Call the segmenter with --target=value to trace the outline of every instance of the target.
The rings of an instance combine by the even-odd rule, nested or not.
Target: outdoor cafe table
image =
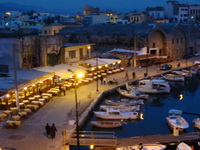
[[[124,71],[124,68],[120,68],[121,71]]]
[[[24,107],[26,108],[30,108],[30,109],[35,111],[36,110],[40,107],[39,106],[34,104],[29,104]]]
[[[52,94],[48,93],[42,93],[42,96],[45,96],[52,97]]]
[[[27,116],[27,112],[22,111],[17,113],[20,115],[18,116],[22,117]]]
[[[86,78],[86,80],[93,81],[93,79],[91,78]]]
[[[10,110],[6,110],[2,112],[4,113],[8,115],[9,115],[13,112]]]
[[[39,101],[33,101],[30,103],[35,104],[37,104],[35,105],[39,104]]]
[[[31,109],[27,108],[23,109],[25,111],[23,112],[31,113],[32,112]]]
[[[14,113],[16,113],[18,110],[18,108],[16,107],[11,107],[10,110]]]
[[[24,104],[28,104],[29,102],[29,100],[24,100],[22,101]]]
[[[122,71],[120,69],[116,69],[117,73],[118,72]]]
[[[40,95],[35,95],[32,97],[36,98],[40,98],[42,96]]]
[[[108,74],[112,74],[112,71],[107,71]]]
[[[89,80],[85,80],[87,79],[83,80],[82,79],[83,83],[87,84],[88,82],[89,84]]]
[[[28,99],[31,101],[35,100],[35,97],[29,97]]]
[[[102,76],[106,76],[108,74],[104,73],[101,73]]]
[[[89,74],[87,74],[87,76],[92,77],[94,75],[91,73]]]
[[[42,99],[45,99],[45,101],[49,101],[50,97],[46,96],[42,96]],[[39,98],[39,100],[40,100],[40,99]]]
[[[21,124],[21,121],[19,121],[7,120],[6,123],[7,128],[8,127],[12,127],[17,126],[18,128]]]
[[[40,97],[39,102],[41,102],[45,103],[47,101],[43,98],[41,98]]]
[[[98,78],[102,77],[100,76],[102,75],[98,75]]]
[[[97,76],[94,76],[93,79],[97,79]]]
[[[3,121],[3,119],[7,117],[7,114],[3,113],[1,114],[0,115],[0,120]]]
[[[24,107],[24,103],[22,102],[20,103],[19,104],[20,107]]]
[[[118,71],[116,70],[112,70],[113,73],[116,73]]]
[[[22,120],[20,119],[22,118],[18,115],[15,115],[11,117],[11,120],[16,121]]]

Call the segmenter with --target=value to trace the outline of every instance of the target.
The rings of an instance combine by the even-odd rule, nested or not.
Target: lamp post
[[[83,78],[84,74],[82,73],[75,74],[71,69],[68,69],[69,72],[73,73],[74,77],[75,75],[75,81],[74,79],[75,83],[74,87],[75,91],[75,102],[76,116],[76,127],[77,133],[76,131],[77,137],[77,150],[81,149],[80,148],[79,133],[79,126],[78,111],[78,105],[77,94],[77,90],[76,86],[77,82],[77,78]]]
[[[96,92],[99,92],[98,87],[98,53],[95,55],[97,55],[96,59],[96,63],[97,73],[96,86]]]

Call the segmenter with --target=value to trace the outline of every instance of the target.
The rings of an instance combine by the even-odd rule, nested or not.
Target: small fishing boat
[[[116,106],[108,105],[100,105],[100,109],[105,111],[109,108],[116,109],[120,109],[120,111],[125,112],[135,111],[139,111],[140,109],[140,105],[130,106],[132,105],[114,105]]]
[[[179,144],[178,145],[176,150],[192,150],[192,148],[190,146],[183,142],[182,142]]]
[[[193,76],[192,73],[185,71],[173,71],[171,72],[177,75],[183,76],[187,78],[191,78]]]
[[[138,112],[122,112],[118,109],[110,109],[110,108],[105,111],[107,112],[103,111],[94,111],[95,116],[103,119],[121,119],[119,120],[124,119],[138,119]]]
[[[195,127],[199,129],[200,129],[200,118],[195,118],[193,121]]]
[[[122,126],[123,125],[123,121],[90,121],[90,123],[94,126],[96,126],[102,128],[117,128]]]
[[[170,87],[169,83],[164,80],[158,79],[154,79],[150,80],[143,80],[139,81],[139,84],[138,91],[144,93],[152,94],[156,94],[169,93],[171,88]]]
[[[105,100],[105,103],[108,105],[143,105],[144,104],[144,100],[138,99],[139,100],[135,100],[123,101],[119,101]]]
[[[163,76],[163,79],[170,81],[184,82],[185,81],[185,77],[182,75],[171,74],[167,74]]]
[[[167,122],[171,128],[175,128],[175,127],[179,129],[179,131],[181,131],[189,127],[189,126],[188,122],[179,114],[182,114],[182,111],[180,110],[171,109],[169,112],[170,114],[167,118],[166,116]]]
[[[130,90],[125,90],[118,88],[117,89],[117,90],[119,93],[120,94],[123,96],[130,98],[141,99],[148,99],[148,95],[146,94],[144,94],[138,91],[137,87],[134,87]]]
[[[144,144],[140,143],[140,144],[132,146],[124,147],[120,147],[116,149],[118,150],[163,150],[167,147],[165,145],[159,144]]]

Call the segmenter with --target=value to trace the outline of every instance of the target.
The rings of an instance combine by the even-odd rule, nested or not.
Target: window
[[[76,51],[74,49],[73,51],[69,51],[69,57],[72,58],[76,58]]]
[[[179,43],[179,39],[177,37],[177,45]]]
[[[44,34],[47,34],[47,30],[44,30]]]
[[[83,49],[81,47],[79,50],[80,59],[83,59]]]
[[[153,46],[154,49],[156,45],[154,41]]]
[[[172,39],[172,44],[174,44],[174,39]]]

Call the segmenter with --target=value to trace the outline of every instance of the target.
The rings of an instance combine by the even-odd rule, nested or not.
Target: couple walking
[[[46,133],[48,138],[50,138],[54,139],[56,134],[57,130],[54,124],[51,125],[53,126],[49,126],[48,122],[45,127]]]

